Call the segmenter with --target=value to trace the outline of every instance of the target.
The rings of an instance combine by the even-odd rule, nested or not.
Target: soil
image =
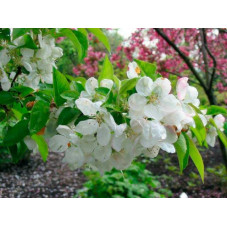
[[[177,156],[174,154],[172,155],[164,153],[164,151],[162,155],[157,162],[149,163],[146,168],[151,171],[154,175],[158,176],[163,188],[169,188],[173,193],[173,197],[179,198],[180,194],[185,191],[189,198],[227,198],[227,177],[226,172],[220,175],[214,174],[207,171],[207,168],[212,168],[217,169],[217,165],[218,166],[222,165],[222,157],[221,152],[218,146],[215,147],[208,150],[200,151],[203,158],[205,170],[205,175],[204,184],[203,184],[195,167],[192,161],[193,160],[189,160],[189,164],[182,174],[179,173],[178,162]],[[167,162],[166,162],[168,158],[171,159]],[[225,170],[223,165],[223,170]]]
[[[28,161],[19,165],[10,165],[0,170],[0,197],[11,198],[69,198],[74,196],[76,192],[76,189],[81,188],[85,180],[81,170],[70,171],[66,164],[65,166],[61,161],[63,157],[63,154],[51,152],[49,154],[48,160],[45,164],[42,160],[39,154],[32,155]]]
[[[86,180],[82,172],[82,169],[71,171],[66,165],[61,162],[63,154],[55,153],[51,152],[46,163],[43,162],[39,154],[32,155],[28,161],[19,165],[10,165],[4,168],[0,169],[0,197],[7,198],[71,198],[76,194],[76,190],[82,188],[83,184]],[[162,151],[158,159],[148,163],[147,167],[154,175],[158,176],[163,188],[169,188],[173,193],[173,197],[178,197],[183,191],[190,197],[198,198],[209,197],[213,197],[218,198],[220,197],[227,198],[227,190],[226,179],[223,184],[223,178],[205,171],[205,183],[203,184],[198,176],[197,171],[191,160],[188,166],[182,175],[179,174],[178,163],[176,154],[170,155]],[[200,152],[203,156],[205,168],[210,167],[214,167],[222,163],[221,153],[217,146],[216,148]]]

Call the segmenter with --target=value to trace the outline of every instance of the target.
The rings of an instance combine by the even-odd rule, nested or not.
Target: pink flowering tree
[[[157,29],[137,29],[128,40],[128,44],[124,47],[124,51],[128,59],[131,60],[135,58],[151,62],[157,62],[158,71],[167,78],[171,73],[180,77],[184,76],[188,76],[191,82],[198,83],[203,89],[211,105],[218,103],[215,98],[214,91],[217,90],[223,92],[227,90],[226,84],[227,82],[227,73],[226,69],[227,65],[226,51],[227,45],[227,30],[223,29],[197,29],[193,28],[189,29]]]
[[[131,36],[124,47],[124,52],[129,60],[131,61],[135,58],[151,62],[156,62],[157,64],[158,72],[167,77],[170,75],[175,75],[179,77],[187,76],[192,83],[200,85],[204,91],[211,105],[218,104],[215,95],[215,90],[221,93],[227,91],[227,70],[226,72],[227,64],[227,29],[198,29],[194,28],[186,29],[172,29],[168,28],[164,29],[154,28],[156,29],[137,29]],[[227,165],[227,157],[225,149],[222,143],[220,143],[225,164]]]

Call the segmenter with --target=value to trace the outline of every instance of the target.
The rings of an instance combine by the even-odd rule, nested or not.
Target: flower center
[[[141,71],[139,67],[136,67],[135,70],[136,73],[139,74],[140,74]]]

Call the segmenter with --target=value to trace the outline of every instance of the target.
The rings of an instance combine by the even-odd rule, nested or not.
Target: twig
[[[195,69],[194,67],[187,56],[183,54],[180,50],[166,35],[167,34],[165,34],[160,30],[162,29],[156,28],[155,27],[155,31],[170,45],[179,55],[184,61],[187,65],[196,78],[199,82],[200,84],[207,93],[207,88],[204,82],[198,73]]]
[[[12,87],[17,78],[22,72],[22,70],[20,66],[19,66],[17,70],[16,74],[12,81],[11,86]]]
[[[213,82],[215,75],[217,63],[215,58],[210,51],[207,45],[206,34],[205,28],[202,29],[203,34],[204,42],[206,50],[208,54],[211,58],[213,62],[213,70],[211,76],[209,88],[210,89],[212,88]]]

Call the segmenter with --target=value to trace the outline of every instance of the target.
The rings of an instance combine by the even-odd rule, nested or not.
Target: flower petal
[[[79,110],[85,115],[90,116],[94,116],[96,113],[98,109],[96,105],[88,99],[86,98],[80,98],[75,101],[75,102]]]
[[[50,139],[48,145],[49,143],[50,150],[54,152],[63,152],[67,150],[68,149],[68,145],[69,141],[66,137],[60,135],[56,135]]]
[[[177,83],[176,89],[178,98],[179,100],[183,100],[185,98],[187,90],[189,85],[188,84],[188,78],[186,77],[182,77],[184,78],[180,78]]]
[[[90,78],[86,81],[85,88],[88,94],[90,95],[94,95],[95,93],[95,88],[98,88],[98,82],[96,78],[92,77]]]
[[[143,96],[137,93],[136,93],[134,94],[133,94],[129,97],[128,102],[129,105],[131,109],[136,110],[140,110],[146,105],[147,101],[147,99]]]
[[[81,134],[84,135],[91,135],[97,132],[98,126],[99,126],[97,121],[93,119],[87,119],[89,120],[81,121],[76,125],[75,130],[76,131]]]
[[[149,96],[151,94],[153,81],[149,77],[145,76],[140,79],[139,80],[136,85],[136,89],[139,94],[143,96]]]
[[[108,127],[105,123],[102,123],[100,127],[98,128],[97,133],[97,140],[99,144],[99,145],[104,146],[108,145],[110,141],[111,137],[111,133],[109,128]]]

